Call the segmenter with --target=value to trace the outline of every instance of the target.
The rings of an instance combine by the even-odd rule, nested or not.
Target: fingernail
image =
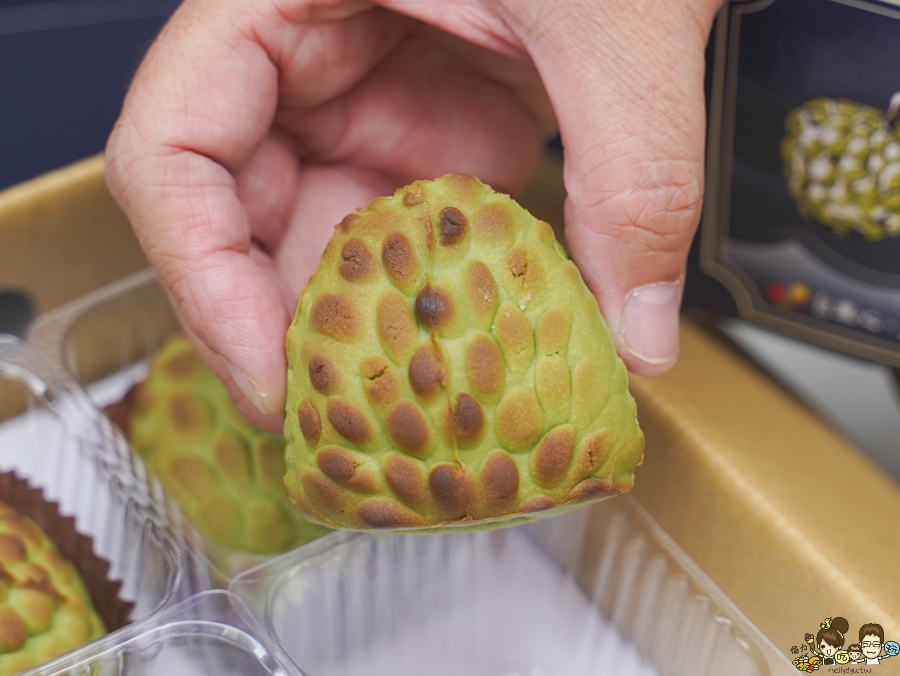
[[[676,360],[678,351],[679,340],[678,331],[681,282],[655,283],[633,289],[626,298],[622,324],[623,328],[623,345],[630,354],[650,364],[661,364]]]
[[[267,398],[242,371],[225,360],[225,364],[231,376],[235,383],[253,405],[263,413],[267,414],[269,413],[266,408]]]

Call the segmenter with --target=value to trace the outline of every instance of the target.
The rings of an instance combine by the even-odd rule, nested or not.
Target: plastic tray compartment
[[[145,377],[148,360],[166,338],[178,329],[178,322],[152,270],[145,270],[85,296],[37,318],[28,335],[28,341],[51,369],[55,377],[72,389],[87,393],[96,408],[120,401],[131,387]],[[113,427],[104,415],[99,425],[107,447],[113,448],[130,473],[145,479],[158,510],[172,526],[179,543],[194,554],[189,563],[190,584],[196,591],[214,586],[226,586],[236,574],[271,559],[272,555],[248,553],[222,545],[204,536],[180,510],[177,503],[147,471],[139,457],[129,451],[127,442]]]
[[[487,676],[712,675],[749,676],[792,673],[796,670],[684,554],[628,495],[561,516],[505,530],[434,535],[343,533],[281,557],[235,578],[230,589],[243,598],[259,621],[308,676],[396,676],[445,675]]]
[[[266,645],[251,617],[240,610],[241,601],[225,591],[212,591],[199,594],[155,617],[120,630],[94,643],[87,649],[64,656],[28,673],[32,676],[196,676],[214,674],[218,676],[299,676],[295,668]]]
[[[118,596],[133,604],[129,620],[134,621],[153,615],[187,594],[182,573],[182,553],[164,522],[152,517],[152,507],[146,488],[134,477],[122,472],[119,459],[114,454],[99,452],[103,447],[97,424],[98,413],[79,393],[66,391],[55,383],[33,351],[26,344],[10,336],[0,336],[0,471],[11,471],[43,492],[44,498],[58,503],[60,513],[74,518],[77,531],[92,538],[94,553],[111,563],[107,576],[122,583]]]

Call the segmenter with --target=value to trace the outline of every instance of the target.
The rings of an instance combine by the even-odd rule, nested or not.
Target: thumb
[[[538,66],[556,111],[565,152],[566,216],[568,247],[599,303],[623,359],[631,370],[647,376],[662,373],[673,365],[678,355],[678,317],[687,253],[698,222],[702,200],[705,117],[704,94],[705,44],[718,3],[714,0],[676,0],[662,5],[646,0],[606,0],[601,3],[571,3],[572,11],[554,12],[554,23],[542,26],[529,50]]]

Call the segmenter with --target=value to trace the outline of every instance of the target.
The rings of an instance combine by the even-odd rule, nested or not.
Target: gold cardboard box
[[[632,377],[632,387],[647,440],[644,463],[637,473],[634,495],[683,549],[787,656],[808,631],[815,634],[824,618],[842,616],[851,623],[845,646],[857,642],[858,627],[871,621],[883,625],[886,642],[900,638],[900,489],[870,461],[752,364],[689,323],[683,321],[681,359],[670,373],[654,379]],[[879,673],[900,673],[900,665],[889,659],[876,667]]]
[[[900,490],[872,463],[744,357],[715,335],[687,321],[683,323],[681,361],[668,375],[653,379],[633,377],[632,386],[647,439],[644,464],[638,471],[634,495],[671,536],[785,655],[787,667],[795,647],[827,617],[844,616],[851,622],[846,644],[855,643],[858,626],[869,621],[883,625],[886,640],[900,640]],[[112,201],[103,183],[102,160],[96,156],[0,194],[0,290],[28,289],[41,313],[147,265],[124,216]],[[541,218],[560,225],[564,194],[559,161],[547,160],[522,202]],[[899,658],[874,667],[880,674],[900,673]],[[851,665],[819,668],[850,674]]]
[[[29,292],[37,313],[42,313],[146,266],[147,262],[126,218],[108,192],[104,179],[102,157],[96,156],[0,192],[0,291]]]

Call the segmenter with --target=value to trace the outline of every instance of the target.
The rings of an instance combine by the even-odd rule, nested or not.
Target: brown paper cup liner
[[[131,418],[133,414],[135,405],[135,401],[140,384],[140,382],[131,387],[121,400],[108,405],[102,409],[103,411],[114,425],[115,425],[126,440],[130,440],[130,433]]]
[[[74,518],[61,515],[56,503],[45,500],[40,489],[31,487],[27,482],[11,473],[0,473],[0,499],[16,510],[36,523],[56,546],[62,556],[74,565],[81,575],[98,613],[104,622],[108,631],[112,632],[128,623],[133,604],[119,598],[120,582],[108,579],[109,562],[95,555],[91,538],[77,532]]]

